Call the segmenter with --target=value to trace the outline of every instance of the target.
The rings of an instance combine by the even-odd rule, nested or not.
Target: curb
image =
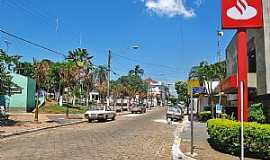
[[[32,129],[19,132],[6,134],[4,135],[0,135],[0,140],[3,139],[4,139],[16,136],[23,135],[27,134],[41,131],[55,128],[63,127],[68,126],[75,125],[83,123],[88,122],[87,120],[83,120],[78,122],[73,122],[65,124],[58,125],[46,127]],[[116,116],[122,116],[130,114],[128,111],[127,113],[119,114]]]
[[[19,132],[7,134],[5,135],[0,135],[0,139],[4,139],[16,136],[23,135],[36,132],[50,129],[62,127],[68,126],[75,125],[87,122],[87,120],[83,120],[83,121],[76,122],[72,122],[70,123],[64,124],[53,126],[38,128],[27,130]]]

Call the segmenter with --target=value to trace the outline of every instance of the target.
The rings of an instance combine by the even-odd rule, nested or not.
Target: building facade
[[[247,43],[248,47],[248,54],[247,52],[248,60],[248,79],[249,97],[250,101],[254,101],[263,103],[264,105],[265,112],[269,121],[270,121],[270,5],[268,0],[263,0],[264,27],[261,29],[250,29],[247,31],[248,35],[248,39]],[[222,84],[220,88],[227,94],[228,104],[229,106],[236,107],[237,105],[237,53],[237,33],[231,41],[228,46],[226,50],[227,77],[225,81]]]
[[[12,82],[14,83],[18,86],[16,90],[15,90],[11,92],[14,92],[9,95],[4,95],[0,96],[0,105],[4,106],[10,110],[12,111],[13,110],[19,111],[30,112],[35,108],[35,104],[36,84],[35,80],[32,79],[18,74],[13,73],[10,75],[14,78],[12,78]]]
[[[166,95],[167,95],[166,91],[165,87],[166,88],[165,84],[161,82],[153,80],[150,78],[146,79],[145,81],[148,85],[148,91],[147,95],[148,99],[148,102],[151,102],[151,105],[158,106],[164,106],[164,105],[166,101]]]

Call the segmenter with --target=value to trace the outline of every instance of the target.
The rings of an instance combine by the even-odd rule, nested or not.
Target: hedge
[[[240,122],[233,121],[225,119],[212,119],[207,122],[208,132],[210,139],[210,143],[219,150],[231,154],[235,155],[239,155],[241,150],[240,147]],[[270,159],[270,124],[260,124],[253,122],[251,123],[244,123],[244,145],[246,154],[250,155],[254,155],[259,158]]]
[[[205,122],[212,118],[212,114],[211,111],[202,111],[204,112],[200,112],[199,115],[199,120],[203,122]]]

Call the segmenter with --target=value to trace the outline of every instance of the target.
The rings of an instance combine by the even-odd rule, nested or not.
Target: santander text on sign
[[[223,29],[229,29],[250,28],[259,28],[263,26],[263,16],[262,1],[260,0],[222,0],[222,23]]]

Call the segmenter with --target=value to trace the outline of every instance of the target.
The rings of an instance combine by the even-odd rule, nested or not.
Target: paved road
[[[77,160],[123,160],[127,159],[134,160],[167,160],[171,159],[171,149],[173,142],[173,136],[174,126],[170,126],[162,122],[160,119],[164,119],[165,111],[163,110],[158,110],[142,115],[130,115],[118,117],[116,121],[104,123],[88,123],[67,127],[54,129],[37,133],[4,140],[0,141],[0,160],[70,160],[68,159]]]

